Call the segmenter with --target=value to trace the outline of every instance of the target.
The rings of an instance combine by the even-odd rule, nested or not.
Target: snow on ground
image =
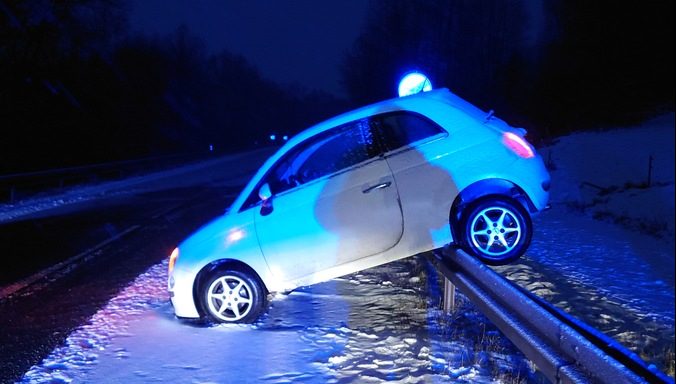
[[[535,219],[536,233],[530,248],[525,257],[513,264],[495,268],[504,276],[599,330],[614,338],[649,362],[654,363],[665,372],[673,369],[674,333],[674,252],[665,247],[663,242],[645,234],[632,232],[613,224],[570,212],[555,207]],[[665,361],[670,350],[672,362]]]
[[[536,218],[536,232],[532,254],[538,254],[548,266],[557,265],[559,269],[571,268],[569,280],[574,281],[576,275],[585,276],[588,284],[602,291],[612,287],[618,296],[626,297],[635,296],[651,297],[650,292],[658,288],[672,294],[664,303],[652,302],[647,306],[638,302],[628,303],[644,313],[659,312],[674,319],[673,295],[674,285],[674,168],[675,164],[674,139],[674,114],[670,113],[651,120],[637,127],[590,133],[578,133],[560,138],[554,145],[543,150],[545,158],[551,157],[554,168],[551,173],[553,182],[551,202],[555,208]],[[647,179],[649,155],[654,157],[651,186],[642,185]],[[562,244],[551,242],[552,238],[562,238],[567,241]],[[584,182],[607,188],[602,190],[589,186]]]
[[[423,258],[414,258],[368,270],[273,298],[269,312],[253,325],[203,325],[180,322],[175,319],[166,292],[166,261],[152,267],[93,317],[90,322],[71,334],[63,346],[54,350],[44,361],[27,372],[20,382],[27,383],[109,382],[192,382],[196,383],[251,382],[287,383],[291,382],[338,383],[359,381],[368,383],[393,382],[417,383],[444,382],[453,379],[459,382],[492,383],[502,377],[532,377],[532,366],[475,310],[465,307],[448,316],[436,309],[439,296],[435,278],[427,280]]]
[[[675,119],[673,112],[650,120],[636,127],[573,134],[557,139],[553,145],[541,151],[545,160],[553,166],[551,203],[562,203],[590,214],[595,218],[606,219],[637,231],[651,234],[664,239],[673,249],[675,213],[674,205]],[[653,159],[651,179],[648,186],[649,167],[651,155]]]
[[[554,145],[541,151],[552,164],[552,209],[534,218],[535,233],[532,244],[525,257],[514,264],[497,268],[503,275],[614,338],[670,375],[674,376],[674,289],[675,285],[674,222],[674,114],[670,113],[651,120],[637,127],[597,132],[577,133],[558,139]],[[654,157],[651,186],[641,184],[647,181],[649,155]],[[583,182],[591,183],[604,189],[591,187]]]

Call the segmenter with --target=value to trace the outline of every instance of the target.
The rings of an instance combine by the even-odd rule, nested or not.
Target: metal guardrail
[[[599,331],[549,304],[544,300],[508,281],[476,259],[457,249],[445,248],[427,256],[429,261],[448,279],[454,284],[527,356],[552,383],[675,383],[672,379],[652,365],[648,365],[635,354]]]

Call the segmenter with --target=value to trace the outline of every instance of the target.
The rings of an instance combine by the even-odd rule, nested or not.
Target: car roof
[[[288,146],[292,147],[310,137],[324,131],[343,124],[378,114],[383,113],[401,110],[410,110],[424,113],[426,109],[435,108],[439,107],[438,103],[430,103],[430,101],[443,103],[474,117],[482,119],[487,114],[445,88],[441,88],[431,91],[418,93],[413,95],[402,97],[397,97],[372,104],[353,110],[344,113],[323,121],[295,135],[283,148]]]
[[[394,98],[368,105],[336,116],[323,121],[308,128],[295,135],[263,164],[231,206],[233,210],[238,210],[267,171],[273,165],[290,150],[307,139],[320,133],[350,122],[383,113],[404,110],[413,111],[425,114],[431,110],[446,106],[477,119],[482,119],[486,118],[486,113],[453,93],[445,87],[408,96]]]
[[[280,157],[290,149],[305,140],[320,133],[343,124],[371,116],[383,113],[402,110],[409,110],[424,113],[430,109],[439,108],[439,103],[443,103],[472,117],[481,120],[486,117],[486,113],[453,93],[448,88],[441,88],[431,91],[418,93],[413,95],[402,97],[398,97],[386,100],[355,109],[341,114],[323,121],[308,128],[295,135],[283,146],[278,151],[275,155],[280,154]]]

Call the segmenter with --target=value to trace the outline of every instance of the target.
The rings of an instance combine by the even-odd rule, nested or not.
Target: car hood
[[[179,248],[183,251],[187,251],[194,248],[199,247],[205,243],[211,241],[216,238],[223,238],[227,235],[227,231],[233,227],[235,220],[234,215],[227,211],[224,215],[217,217],[201,227],[179,244]]]

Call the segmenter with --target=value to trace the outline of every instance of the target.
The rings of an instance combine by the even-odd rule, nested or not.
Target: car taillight
[[[522,137],[518,135],[511,132],[505,132],[503,135],[503,143],[511,150],[519,156],[523,158],[531,158],[535,156],[534,148]]]
[[[169,259],[168,271],[171,276],[171,272],[172,273],[179,255],[179,249],[177,246],[172,252]]]

